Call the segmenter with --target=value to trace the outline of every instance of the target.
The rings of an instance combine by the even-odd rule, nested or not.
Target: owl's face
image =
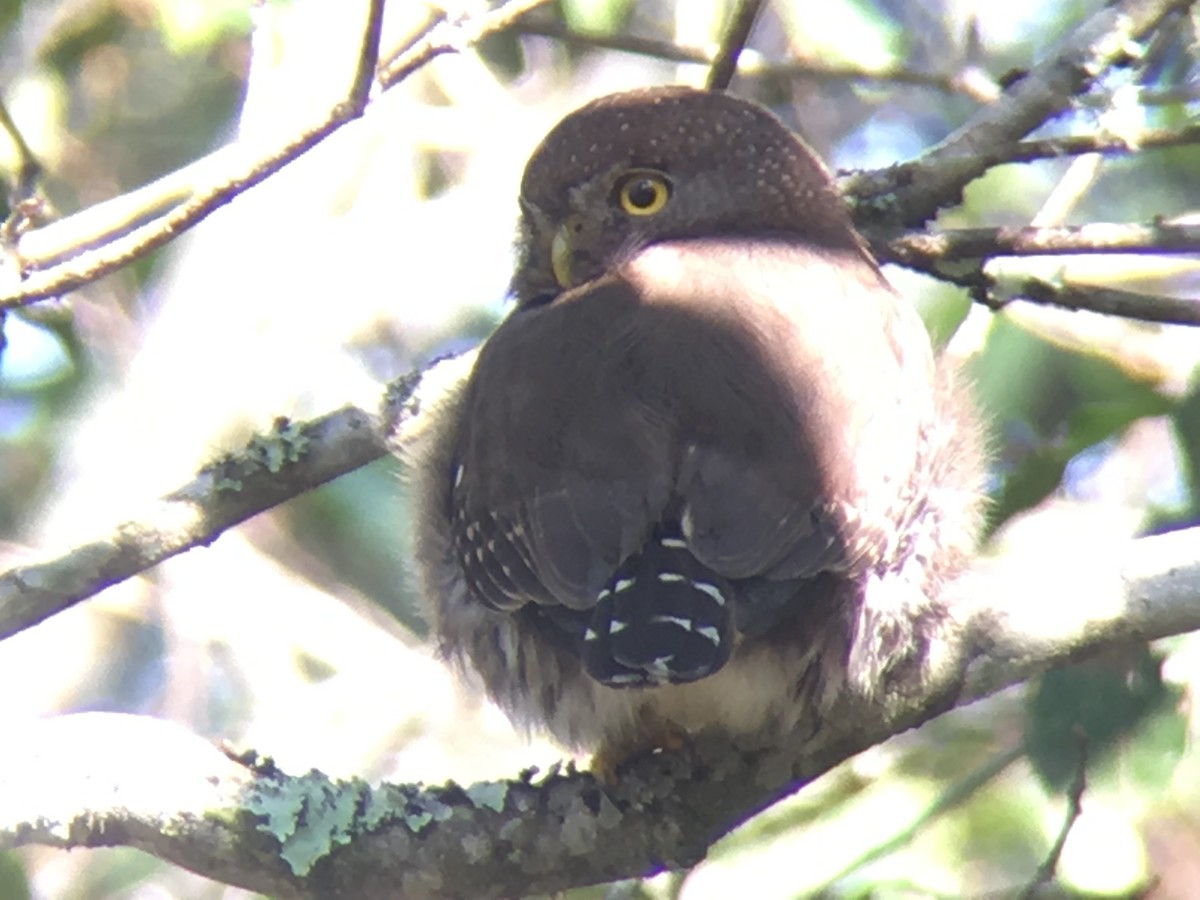
[[[567,117],[547,135],[527,164],[521,187],[520,259],[511,289],[522,306],[544,303],[615,268],[646,245],[661,241],[727,235],[797,234],[809,242],[858,249],[842,203],[832,191],[823,166],[779,120],[761,108],[721,94],[676,87],[655,90],[653,102],[646,102],[645,92],[631,92],[595,101]]]

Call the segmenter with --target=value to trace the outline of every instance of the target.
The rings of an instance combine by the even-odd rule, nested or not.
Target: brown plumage
[[[981,459],[973,427],[915,312],[886,283],[855,231],[828,175],[806,146],[763,108],[727,95],[662,87],[604,98],[563,119],[536,150],[521,181],[521,259],[512,282],[517,307],[480,350],[472,369],[432,411],[429,432],[411,451],[421,587],[438,648],[468,672],[520,725],[546,730],[573,748],[637,744],[665,731],[788,729],[812,721],[845,689],[868,698],[920,682],[946,616],[938,590],[966,559],[977,529]]]

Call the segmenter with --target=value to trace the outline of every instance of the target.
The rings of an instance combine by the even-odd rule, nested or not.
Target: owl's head
[[[648,245],[658,241],[728,235],[784,236],[838,249],[858,251],[861,245],[829,175],[812,151],[776,117],[759,105],[725,94],[680,87],[661,87],[612,95],[592,102],[564,118],[542,141],[526,166],[521,185],[520,258],[511,288],[521,305],[544,302],[564,290],[591,281]]]

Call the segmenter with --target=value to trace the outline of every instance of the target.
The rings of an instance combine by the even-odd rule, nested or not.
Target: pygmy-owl
[[[424,416],[424,436],[406,446],[413,488],[420,587],[436,644],[521,726],[547,731],[572,749],[637,745],[664,731],[791,729],[814,721],[845,690],[869,699],[921,679],[948,615],[939,589],[963,564],[977,533],[981,460],[973,421],[914,310],[891,289],[854,228],[827,172],[806,145],[766,109],[725,94],[673,87],[618,94],[592,102],[559,122],[533,153],[521,181],[519,261],[511,286],[517,306],[479,350],[472,367]]]

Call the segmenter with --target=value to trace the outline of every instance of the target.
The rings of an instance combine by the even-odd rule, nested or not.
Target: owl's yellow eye
[[[670,183],[662,174],[648,170],[635,170],[626,174],[616,185],[616,197],[621,210],[632,216],[649,216],[658,213],[666,204],[670,196]]]

